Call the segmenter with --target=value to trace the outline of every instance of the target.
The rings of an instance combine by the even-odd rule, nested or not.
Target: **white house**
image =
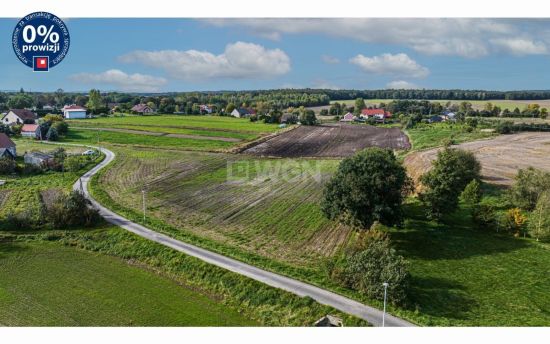
[[[351,112],[347,112],[340,120],[342,122],[351,122],[355,120],[356,116],[354,116]]]
[[[11,109],[2,119],[2,123],[6,125],[17,125],[27,123],[35,123],[37,116],[34,112],[26,109]]]
[[[239,118],[245,117],[249,117],[252,115],[256,114],[256,112],[254,109],[240,108],[235,108],[231,113],[232,116]]]
[[[86,108],[80,106],[74,105],[67,105],[63,107],[63,112],[64,118],[69,119],[81,119],[86,118]]]

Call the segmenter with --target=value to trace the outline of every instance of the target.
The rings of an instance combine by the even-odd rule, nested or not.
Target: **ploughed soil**
[[[283,133],[249,148],[243,151],[244,154],[273,157],[347,157],[367,147],[379,147],[399,150],[411,148],[408,137],[398,128],[383,128],[366,125],[357,125],[338,123],[313,126],[301,126],[293,130]]]
[[[531,166],[543,170],[550,171],[550,133],[531,132],[509,135],[502,135],[492,139],[474,141],[460,144],[454,147],[474,152],[482,167],[482,173],[483,179],[487,182],[500,185],[508,185],[512,184],[517,171]],[[404,162],[410,176],[417,182],[420,176],[431,168],[431,162],[436,159],[437,153],[441,148],[433,149],[415,152],[407,155]]]

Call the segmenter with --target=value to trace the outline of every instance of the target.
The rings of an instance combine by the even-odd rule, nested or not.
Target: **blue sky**
[[[550,89],[547,77],[550,73],[550,20],[448,19],[237,19],[211,20],[179,19],[68,19],[66,23],[71,35],[71,47],[65,60],[47,73],[36,73],[18,61],[11,47],[10,37],[17,19],[0,19],[0,37],[5,37],[4,49],[0,50],[0,90],[15,90],[50,91],[62,88],[67,91],[85,91],[93,88],[135,92],[255,89],[295,87],[359,89],[408,88],[459,88],[500,90],[523,89]]]

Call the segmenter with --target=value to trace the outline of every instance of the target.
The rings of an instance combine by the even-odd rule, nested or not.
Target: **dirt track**
[[[522,133],[511,135],[502,135],[492,139],[475,141],[461,144],[455,147],[474,152],[476,156],[482,164],[482,174],[485,181],[495,184],[504,185],[510,185],[518,170],[531,166],[537,168],[550,171],[550,133]],[[432,150],[421,151],[409,154],[405,159],[405,164],[409,173],[415,181],[431,167],[431,162],[435,159],[439,149],[430,149]]]
[[[344,157],[352,155],[356,152],[367,147],[379,147],[397,149],[410,149],[410,144],[407,136],[399,128],[382,128],[364,125],[338,124],[328,124],[316,126],[303,126],[282,134],[250,148],[246,149],[243,153],[261,156],[284,157]]]

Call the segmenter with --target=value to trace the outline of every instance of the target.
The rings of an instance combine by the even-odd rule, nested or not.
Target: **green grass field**
[[[81,125],[92,125],[123,126],[127,125],[134,126],[158,127],[184,129],[190,129],[211,131],[215,130],[220,131],[243,133],[253,133],[258,134],[275,132],[279,127],[274,124],[265,124],[261,122],[252,122],[246,119],[230,117],[210,116],[185,116],[169,115],[139,116],[127,115],[123,117],[101,117],[92,119],[70,120],[68,124]]]
[[[483,132],[478,129],[475,129],[470,132],[466,131],[466,126],[454,123],[435,123],[433,124],[420,124],[411,129],[407,129],[405,133],[409,136],[412,146],[412,150],[419,150],[441,146],[450,140],[455,144],[493,137],[497,135],[496,133],[487,132]]]
[[[219,301],[151,271],[135,266],[129,265],[124,261],[117,258],[51,243],[19,243],[0,243],[0,324],[7,326],[253,326],[258,324],[233,310],[219,303]]]
[[[166,149],[185,150],[220,151],[233,147],[236,143],[214,140],[210,140],[154,136],[116,132],[88,130],[71,128],[62,142],[90,145],[97,145],[99,140],[100,145],[108,143],[112,144],[137,146],[146,147],[157,147]]]

